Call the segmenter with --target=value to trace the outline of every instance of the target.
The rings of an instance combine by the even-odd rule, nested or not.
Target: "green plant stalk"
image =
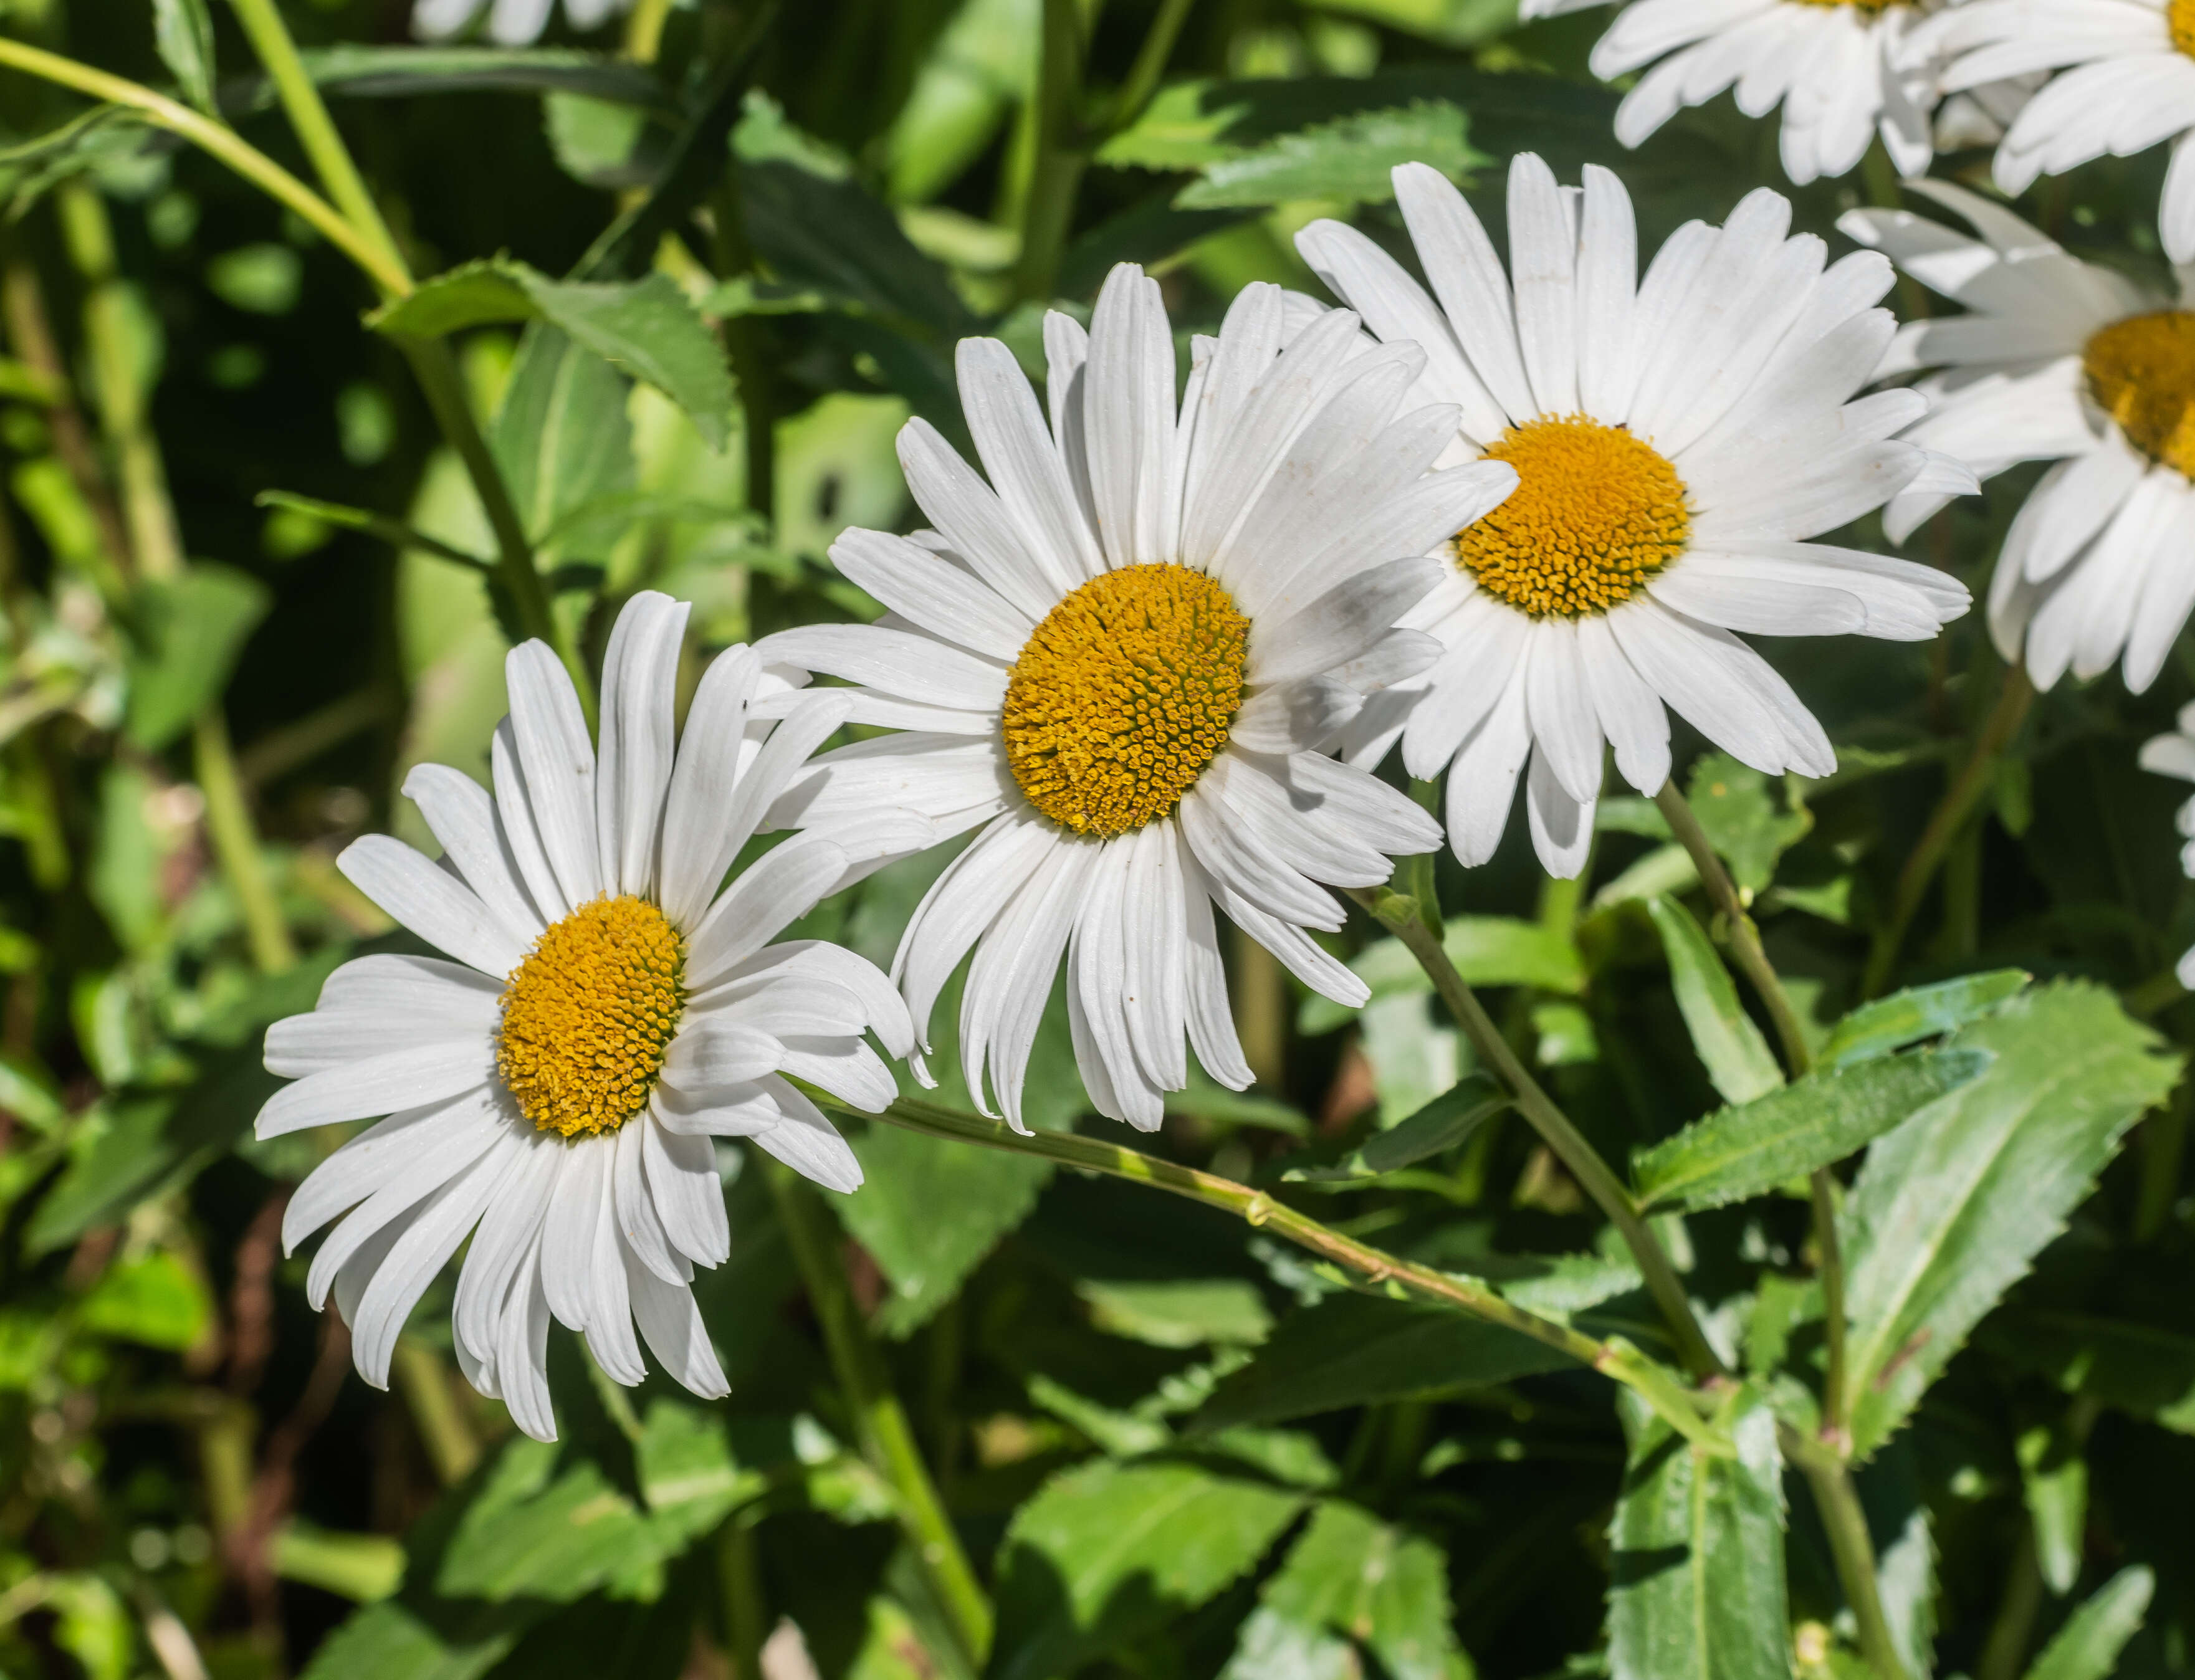
[[[216,702],[202,711],[193,724],[195,771],[205,803],[205,824],[216,858],[239,902],[254,962],[263,974],[279,974],[294,965],[297,954],[262,856],[235,762],[224,717]]]
[[[1699,1326],[1676,1270],[1631,1194],[1523,1064],[1445,953],[1414,899],[1384,889],[1349,889],[1348,895],[1410,950],[1474,1049],[1516,1098],[1517,1106],[1559,1160],[1622,1234],[1667,1321],[1687,1367],[1698,1378],[1720,1374],[1724,1367]]]
[[[895,1493],[901,1524],[948,1618],[968,1668],[979,1671],[991,1643],[992,1609],[918,1449],[911,1427],[851,1293],[829,1223],[812,1188],[792,1170],[771,1162],[767,1171],[775,1205],[818,1319],[836,1379],[861,1435],[865,1454]]]
[[[1734,883],[1673,777],[1655,795],[1656,805],[1691,859],[1705,890],[1723,918],[1731,952],[1767,1010],[1778,1036],[1788,1071],[1794,1079],[1806,1075],[1813,1062],[1799,1015],[1763,946],[1756,927]],[[1818,1256],[1818,1274],[1823,1286],[1827,1358],[1823,1405],[1823,1429],[1825,1439],[1848,1447],[1844,1425],[1846,1403],[1847,1337],[1844,1268],[1836,1223],[1836,1186],[1825,1167],[1810,1174],[1810,1195]]]
[[[1874,1552],[1865,1516],[1847,1464],[1841,1456],[1780,1422],[1777,1434],[1786,1459],[1796,1464],[1806,1478],[1829,1543],[1835,1568],[1853,1616],[1861,1654],[1881,1680],[1910,1680],[1892,1637],[1880,1596]]]
[[[0,38],[0,64],[141,113],[147,120],[200,147],[287,208],[292,210],[347,256],[379,286],[394,296],[406,296],[414,288],[410,276],[368,238],[300,180],[242,139],[233,129],[153,89],[18,41]]]
[[[1969,756],[1935,808],[1921,836],[1900,872],[1889,918],[1877,931],[1863,976],[1860,993],[1864,1000],[1879,996],[1891,979],[1905,935],[1944,854],[1989,785],[1999,757],[2025,716],[2035,694],[2022,663],[2008,667],[1996,701],[1976,737]]]
[[[755,1513],[750,1509],[734,1512],[718,1532],[715,1549],[724,1643],[735,1680],[758,1680],[761,1673],[760,1654],[767,1635],[766,1615],[754,1529]]]
[[[440,1482],[445,1487],[463,1481],[479,1463],[482,1447],[460,1408],[450,1385],[448,1365],[436,1349],[415,1337],[407,1336],[399,1338],[393,1360],[393,1375]]]
[[[764,353],[762,326],[753,316],[740,316],[723,321],[722,329],[740,406],[746,503],[762,519],[775,540],[775,374]],[[757,264],[745,228],[739,158],[732,154],[724,177],[712,197],[714,250],[718,274],[724,279],[754,272]]]
[[[1155,91],[1175,44],[1195,0],[1162,0],[1128,72],[1116,93],[1105,124],[1107,135],[1118,132],[1133,124],[1144,112]]]
[[[1080,181],[1087,163],[1086,137],[1081,131],[1083,20],[1079,0],[1042,0],[1042,53],[1036,111],[1034,157],[1020,218],[1023,242],[1016,276],[1016,291],[1023,299],[1043,299],[1052,294],[1071,222]]]
[[[1360,1242],[1245,1184],[1097,1139],[1062,1132],[1016,1133],[1002,1123],[904,1098],[878,1115],[867,1115],[809,1086],[806,1093],[823,1108],[850,1119],[879,1119],[928,1135],[1044,1158],[1068,1166],[1146,1185],[1242,1218],[1247,1224],[1287,1240],[1389,1291],[1418,1295],[1518,1332],[1635,1389],[1651,1407],[1689,1438],[1711,1447],[1720,1447],[1691,1397],[1668,1371],[1619,1338],[1603,1342],[1517,1306],[1479,1280],[1417,1264]]]
[[[454,360],[446,342],[407,340],[400,344],[436,423],[464,465],[497,541],[499,574],[523,630],[554,649],[572,677],[591,723],[596,711],[591,679],[573,642],[556,621],[525,527],[476,420]],[[378,264],[367,272],[389,298],[400,298],[416,289],[410,269],[303,63],[273,0],[232,0],[232,5],[275,87],[289,123],[326,189],[359,235],[377,255]]]

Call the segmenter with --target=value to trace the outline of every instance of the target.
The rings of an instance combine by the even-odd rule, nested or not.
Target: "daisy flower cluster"
[[[637,1383],[649,1355],[697,1394],[724,1387],[691,1284],[729,1250],[716,1140],[741,1137],[822,1186],[854,1192],[861,1170],[808,1090],[859,1113],[884,1110],[898,1091],[886,1055],[928,1084],[932,1015],[965,964],[956,1039],[970,1091],[1017,1127],[1037,1027],[1060,983],[1082,1083],[1100,1113],[1152,1130],[1190,1067],[1237,1090],[1253,1079],[1233,1024],[1220,931],[1229,923],[1326,998],[1359,1004],[1367,988],[1317,938],[1344,924],[1336,889],[1368,889],[1443,841],[1443,825],[1376,772],[1397,745],[1412,774],[1447,777],[1446,840],[1467,864],[1491,854],[1523,783],[1532,840],[1552,872],[1576,874],[1592,831],[1605,747],[1630,785],[1651,793],[1670,775],[1670,711],[1760,769],[1825,774],[1835,758],[1821,726],[1743,633],[1927,638],[1967,605],[1955,580],[1896,558],[1812,540],[1892,500],[1972,487],[1963,467],[1898,434],[1927,406],[1917,391],[1858,394],[1893,341],[1887,262],[1871,251],[1834,262],[1772,192],[1753,194],[1720,227],[1685,227],[1641,270],[1629,198],[1605,170],[1568,190],[1530,155],[1511,170],[1507,263],[1453,186],[1418,165],[1394,181],[1430,291],[1363,236],[1328,222],[1305,230],[1302,250],[1346,308],[1252,285],[1180,363],[1158,283],[1130,264],[1114,270],[1088,324],[1049,315],[1042,398],[1005,344],[978,337],[959,347],[959,393],[980,471],[920,419],[902,430],[899,455],[925,529],[844,533],[832,561],[887,610],[876,623],[792,628],[717,656],[674,728],[686,609],[654,593],[628,603],[608,645],[597,736],[558,662],[538,642],[510,655],[510,713],[493,743],[493,791],[435,765],[406,780],[443,858],[371,836],[339,860],[352,880],[440,956],[372,955],[337,970],[315,1010],[269,1031],[268,1065],[293,1080],[266,1105],[260,1135],[372,1119],[311,1175],[288,1209],[288,1244],[335,1222],[312,1265],[312,1299],[336,1299],[366,1378],[384,1383],[396,1333],[435,1274],[464,1247],[452,1330],[465,1374],[537,1436],[555,1430],[544,1369],[550,1322],[576,1329],[609,1378]],[[876,866],[951,842],[959,846],[910,918],[888,975],[837,946],[781,936],[815,904]]]

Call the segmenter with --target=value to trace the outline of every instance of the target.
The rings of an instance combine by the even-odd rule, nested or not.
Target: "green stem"
[[[992,1610],[915,1444],[913,1434],[851,1293],[829,1221],[812,1188],[792,1170],[772,1162],[767,1171],[775,1204],[821,1326],[836,1380],[857,1424],[867,1458],[895,1492],[902,1527],[943,1609],[969,1670],[980,1671],[992,1634]]]
[[[768,1631],[754,1525],[758,1517],[749,1508],[734,1512],[718,1533],[716,1551],[721,1614],[726,1649],[735,1680],[761,1680],[760,1655]]]
[[[1409,948],[1477,1053],[1515,1096],[1518,1109],[1623,1237],[1674,1337],[1684,1361],[1697,1377],[1719,1374],[1723,1364],[1704,1337],[1674,1265],[1626,1186],[1526,1069],[1446,954],[1414,899],[1383,889],[1351,890],[1348,895]]]
[[[591,722],[595,711],[591,679],[576,648],[555,618],[525,526],[480,429],[453,357],[446,342],[405,340],[402,347],[438,426],[465,468],[497,541],[498,572],[523,631],[552,647],[571,676]],[[240,21],[273,82],[291,126],[328,193],[378,259],[368,271],[388,295],[398,298],[412,291],[414,284],[407,265],[302,60],[273,0],[231,0]]]
[[[348,256],[383,291],[400,297],[413,290],[412,278],[370,239],[302,182],[228,128],[181,103],[142,85],[14,40],[0,39],[0,64],[137,112],[154,124],[193,143],[302,217]]]
[[[1896,1647],[1881,1599],[1875,1555],[1865,1516],[1847,1464],[1840,1456],[1784,1424],[1778,1424],[1779,1439],[1787,1459],[1795,1463],[1806,1477],[1830,1545],[1834,1564],[1853,1615],[1862,1655],[1882,1680],[1910,1680]]]
[[[1116,133],[1135,123],[1154,95],[1195,0],[1162,0],[1128,72],[1116,93],[1105,124],[1107,134]]]
[[[1025,300],[1051,296],[1072,220],[1078,187],[1087,161],[1086,138],[1081,132],[1083,21],[1079,0],[1042,0],[1042,52],[1035,130],[1035,155],[1021,217],[1023,247],[1016,276],[1017,291]]]
[[[2035,694],[2022,664],[2008,666],[1996,703],[1976,737],[1969,757],[1943,796],[1900,873],[1890,915],[1876,934],[1862,981],[1861,997],[1869,999],[1880,994],[1892,977],[1904,939],[1946,850],[1990,785],[1999,758],[2025,716]]]
[[[273,0],[231,0],[232,7],[275,88],[292,129],[325,188],[351,225],[377,250],[390,270],[403,279],[394,291],[398,296],[412,289],[408,266],[346,147]]]
[[[1668,1371],[1619,1338],[1603,1342],[1517,1306],[1480,1281],[1412,1263],[1358,1241],[1247,1185],[1094,1138],[1060,1132],[1016,1133],[1003,1124],[910,1099],[896,1102],[879,1115],[867,1116],[810,1087],[807,1095],[827,1109],[852,1119],[878,1119],[932,1136],[1041,1157],[1060,1164],[1160,1189],[1243,1219],[1247,1223],[1295,1244],[1376,1284],[1450,1306],[1520,1333],[1635,1389],[1650,1407],[1690,1438],[1706,1443],[1712,1439],[1697,1407]]]
[[[265,974],[280,973],[295,964],[297,955],[264,861],[236,766],[225,721],[216,703],[202,711],[193,722],[194,759],[198,781],[205,803],[205,823],[217,860],[239,904],[255,964]]]
[[[446,1487],[464,1480],[477,1464],[481,1453],[480,1441],[459,1407],[452,1388],[448,1365],[436,1348],[407,1335],[398,1341],[393,1362],[393,1375],[441,1483]]]
[[[1812,1068],[1812,1054],[1797,1012],[1766,952],[1743,897],[1673,778],[1656,794],[1656,803],[1691,859],[1703,886],[1727,929],[1731,950],[1765,1005],[1776,1028],[1790,1076],[1800,1078]],[[1810,1194],[1823,1304],[1827,1361],[1823,1403],[1823,1435],[1841,1452],[1849,1447],[1845,1426],[1847,1335],[1844,1269],[1836,1221],[1836,1184],[1824,1167],[1810,1174]]]

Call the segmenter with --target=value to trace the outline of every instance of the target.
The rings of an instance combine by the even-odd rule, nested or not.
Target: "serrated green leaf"
[[[679,406],[712,447],[723,447],[735,394],[722,348],[694,305],[670,277],[657,272],[632,283],[557,282],[506,257],[470,262],[425,280],[409,296],[374,312],[367,319],[377,331],[397,337],[432,338],[491,322],[544,321],[618,370],[654,386]]]
[[[2127,1016],[2111,993],[2093,985],[2064,982],[2026,994],[1954,1035],[1947,1049],[1989,1050],[1996,1058],[1987,1070],[1872,1145],[1841,1221],[1851,1315],[1849,1412],[1856,1447],[1864,1456],[1894,1432],[1979,1320],[2056,1234],[2134,1122],[2176,1082],[2179,1060],[2161,1053],[2157,1036]]]
[[[1379,1660],[1380,1671],[1397,1680],[1448,1680],[1461,1656],[1450,1622],[1446,1558],[1434,1541],[1381,1520],[1361,1506],[1339,1499],[1321,1502],[1279,1569],[1259,1593],[1264,1614],[1283,1624],[1303,1649],[1317,1649],[1323,1636],[1360,1643]],[[1248,1621],[1223,1680],[1272,1680],[1274,1648],[1282,1643]]]
[[[1791,1672],[1780,1460],[1772,1412],[1750,1385],[1732,1391],[1718,1416],[1736,1448],[1726,1457],[1690,1444],[1656,1417],[1645,1421],[1637,1432],[1611,1527],[1608,1623],[1610,1666],[1614,1680],[1784,1680]]]
[[[1720,1110],[1633,1157],[1633,1177],[1642,1203],[1696,1211],[1763,1194],[1789,1180],[1845,1159],[1926,1105],[1982,1073],[1990,1057],[1972,1050],[1951,1050],[1869,1062],[1846,1069],[1819,1071],[1748,1103]]]
[[[342,96],[397,98],[472,91],[567,93],[657,110],[668,117],[678,114],[660,81],[644,66],[610,55],[568,49],[440,45],[386,47],[343,43],[301,53],[308,73],[324,92]],[[276,101],[272,84],[262,79],[246,95],[249,109],[267,108]]]
[[[153,0],[155,45],[161,59],[187,101],[205,112],[215,113],[215,46],[212,20],[205,0]]]
[[[269,607],[269,593],[257,580],[233,568],[200,563],[172,581],[140,584],[136,647],[131,660],[128,732],[133,742],[150,751],[171,743],[203,705],[224,689],[243,647]]]
[[[580,1598],[661,1551],[658,1537],[642,1511],[607,1480],[599,1466],[551,1445],[515,1439],[506,1448],[458,1519],[432,1584],[444,1597],[501,1601],[527,1598],[561,1603]]]
[[[2072,1615],[2028,1669],[2024,1680],[2104,1680],[2113,1672],[2124,1646],[2141,1625],[2154,1591],[2155,1574],[2146,1565],[2132,1565],[2120,1570]]]
[[[844,1225],[881,1269],[891,1292],[879,1309],[878,1327],[891,1338],[904,1338],[929,1320],[1000,1241],[1026,1218],[1053,1172],[1052,1165],[1040,1158],[958,1143],[880,1124],[870,1126],[849,1139],[864,1171],[864,1186],[856,1194],[832,1201]]]
[[[1005,1537],[999,1574],[997,1636],[987,1675],[993,1680],[1051,1680],[1206,1602],[1253,1565],[1304,1505],[1302,1494],[1184,1464],[1119,1464],[1102,1459],[1057,1475],[1017,1511]]]
[[[1848,1065],[1888,1054],[1908,1044],[1953,1030],[1985,1014],[2023,990],[2032,977],[2024,970],[2002,969],[1898,992],[1857,1009],[1835,1023],[1818,1057],[1823,1065]]]
[[[915,249],[891,210],[851,179],[833,179],[781,158],[749,158],[740,173],[748,235],[778,279],[821,289],[848,306],[882,318],[918,326],[948,342],[974,330],[974,322],[942,267]]]
[[[1375,1401],[1436,1396],[1564,1367],[1568,1361],[1535,1340],[1446,1309],[1351,1293],[1332,1296],[1283,1320],[1249,1364],[1224,1378],[1195,1420],[1199,1430],[1276,1422]]]
[[[1211,163],[1201,178],[1176,196],[1175,205],[1183,210],[1258,207],[1303,199],[1328,199],[1353,203],[1387,201],[1392,198],[1391,171],[1399,163],[1424,162],[1452,180],[1465,181],[1472,171],[1490,161],[1467,141],[1468,120],[1464,111],[1447,101],[1420,100],[1403,106],[1356,114],[1278,138],[1240,156]]]
[[[1699,924],[1682,905],[1665,896],[1647,901],[1669,964],[1675,996],[1695,1046],[1717,1091],[1730,1103],[1748,1103],[1783,1085],[1783,1075],[1760,1032],[1742,1009],[1731,976]]]
[[[1396,1171],[1450,1150],[1468,1138],[1483,1123],[1512,1106],[1514,1101],[1484,1074],[1474,1074],[1465,1079],[1386,1131],[1377,1133],[1335,1166],[1290,1170],[1282,1176],[1289,1181],[1334,1184]]]

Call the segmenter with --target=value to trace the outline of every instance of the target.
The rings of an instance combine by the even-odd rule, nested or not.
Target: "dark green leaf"
[[[1774,1417],[1766,1402],[1749,1385],[1726,1397],[1718,1417],[1736,1447],[1728,1457],[1690,1444],[1656,1417],[1637,1431],[1611,1528],[1608,1626],[1610,1673],[1616,1680],[1777,1680],[1790,1674],[1781,1474]]]
[[[51,187],[84,170],[138,156],[164,141],[134,108],[116,105],[101,105],[26,141],[0,147],[0,191],[8,193],[13,212],[20,218]]]
[[[1303,1495],[1185,1464],[1119,1464],[1101,1459],[1057,1476],[1017,1511],[1007,1531],[999,1572],[997,1637],[987,1675],[993,1680],[1051,1680],[1207,1602],[1254,1564],[1302,1507]]]
[[[1760,1032],[1740,1005],[1733,982],[1703,930],[1684,906],[1673,899],[1659,896],[1647,902],[1670,966],[1673,987],[1694,1045],[1718,1092],[1730,1103],[1746,1104],[1783,1085],[1783,1075]]]
[[[740,171],[748,236],[778,279],[824,291],[848,307],[887,319],[913,323],[948,343],[974,329],[974,323],[942,267],[915,249],[889,209],[851,180],[834,180],[784,159],[750,159]]]
[[[1406,161],[1427,164],[1451,179],[1460,180],[1489,160],[1466,141],[1467,120],[1465,112],[1447,101],[1420,100],[1407,106],[1353,115],[1277,138],[1254,150],[1208,164],[1201,180],[1184,189],[1174,202],[1184,210],[1259,207],[1305,198],[1384,203],[1392,198],[1391,170]]]
[[[1052,1164],[1036,1157],[948,1141],[877,1123],[850,1139],[864,1171],[864,1185],[855,1195],[833,1200],[842,1222],[882,1269],[891,1292],[879,1309],[878,1327],[888,1335],[903,1338],[928,1320],[1000,1241],[1027,1217],[1052,1172]]]
[[[675,114],[660,82],[642,66],[603,55],[563,49],[457,46],[376,47],[346,43],[306,52],[301,55],[313,80],[326,93],[352,97],[402,97],[482,90],[545,94],[562,92]],[[262,79],[250,89],[249,109],[271,106],[275,99],[272,85]]]
[[[266,587],[246,574],[225,567],[194,563],[178,579],[141,584],[137,645],[132,661],[127,730],[135,743],[154,751],[173,741],[200,709],[224,689],[245,642],[268,609]]]
[[[2001,969],[1901,991],[1853,1010],[1835,1025],[1818,1059],[1823,1065],[1846,1065],[1886,1055],[1910,1044],[1955,1029],[1989,1011],[2024,989],[2032,977],[2021,969]]]
[[[2024,1496],[2031,1520],[2037,1565],[2046,1586],[2060,1597],[2071,1591],[2078,1578],[2085,1549],[2088,1503],[2088,1472],[2083,1441],[2062,1424],[2056,1428],[2039,1424],[2023,1432],[2015,1444]]]
[[[1260,1592],[1261,1613],[1246,1624],[1227,1680],[1272,1680],[1272,1648],[1285,1643],[1262,1624],[1276,1620],[1301,1650],[1316,1652],[1337,1636],[1345,1658],[1351,1639],[1365,1647],[1391,1680],[1453,1680],[1463,1663],[1449,1616],[1447,1559],[1435,1542],[1380,1519],[1359,1505],[1339,1500],[1322,1501],[1280,1568]]]
[[[1695,1211],[1763,1194],[1795,1177],[1843,1159],[1924,1106],[1982,1073],[1990,1057],[1971,1050],[1917,1054],[1819,1072],[1743,1105],[1720,1110],[1633,1158],[1633,1177],[1643,1203]]]
[[[2084,1394],[2179,1433],[2195,1435],[2195,1333],[2120,1319],[2047,1309],[2029,1309],[1993,1324],[1980,1338],[1990,1352],[2025,1369],[2040,1371],[2068,1391]]]
[[[1438,1396],[1563,1367],[1569,1362],[1543,1345],[1518,1333],[1446,1309],[1347,1292],[1333,1296],[1284,1320],[1249,1364],[1223,1379],[1195,1419],[1199,1430],[1273,1422],[1381,1401]]]
[[[2027,1670],[2025,1680],[2106,1680],[2115,1670],[2124,1646],[2141,1625],[2154,1591],[2155,1575],[2147,1566],[2132,1565],[2120,1570],[2072,1615]]]
[[[153,0],[155,46],[187,101],[204,112],[214,112],[215,42],[211,18],[205,0]]]
[[[1392,1172],[1444,1153],[1465,1141],[1488,1119],[1512,1106],[1513,1101],[1484,1074],[1474,1074],[1461,1081],[1390,1129],[1375,1134],[1337,1166],[1290,1170],[1282,1176],[1291,1182],[1343,1182]]]
[[[644,1513],[607,1481],[600,1466],[554,1445],[513,1439],[458,1520],[434,1579],[435,1590],[445,1597],[570,1602],[660,1556],[660,1540]]]
[[[722,1417],[715,1411],[686,1400],[660,1396],[649,1402],[633,1450],[641,1490],[654,1526],[666,1550],[714,1528],[729,1511],[760,1494],[767,1486],[767,1477],[735,1460]]]
[[[1253,1345],[1265,1340],[1272,1326],[1270,1315],[1257,1286],[1247,1280],[1224,1278],[1080,1281],[1077,1290],[1090,1307],[1092,1326],[1100,1331],[1164,1348],[1188,1348],[1208,1344]]]
[[[1948,1048],[1992,1051],[1996,1060],[1983,1073],[1873,1145],[1848,1200],[1842,1223],[1852,1322],[1850,1412],[1857,1449],[1868,1453],[1897,1429],[1978,1322],[2056,1234],[2135,1119],[2172,1088],[2180,1064],[2161,1052],[2155,1034],[2128,1018],[2111,993],[2089,984],[2064,983],[2030,992],[1956,1034]]]

